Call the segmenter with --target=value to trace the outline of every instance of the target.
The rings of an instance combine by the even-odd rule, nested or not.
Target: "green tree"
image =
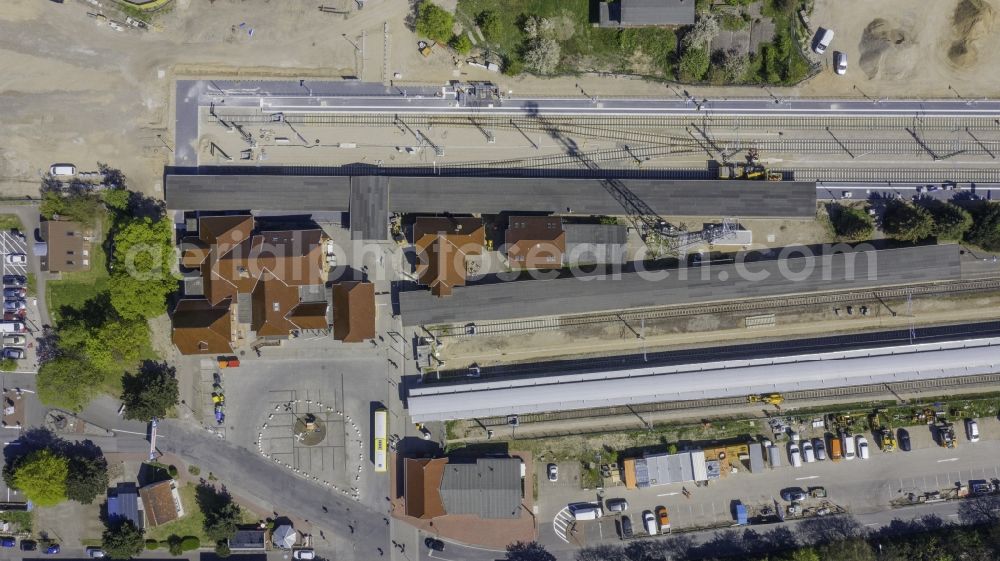
[[[72,411],[79,411],[90,401],[97,391],[98,386],[103,380],[102,374],[85,360],[71,356],[65,356],[42,363],[37,376],[38,396],[41,402],[51,406]]]
[[[85,504],[91,504],[95,498],[105,493],[109,482],[106,459],[102,456],[76,456],[68,459],[68,472],[66,480],[66,492],[67,498]]]
[[[454,23],[454,18],[452,14],[428,0],[424,0],[419,4],[416,22],[416,30],[418,34],[439,42],[446,42],[452,35],[452,30]]]
[[[496,42],[501,38],[502,26],[499,16],[494,10],[484,10],[477,15],[476,22],[486,40],[492,42]]]
[[[850,206],[835,205],[830,211],[830,218],[834,231],[838,238],[849,240],[857,240],[870,239],[874,230],[874,222],[872,218],[864,209]]]
[[[106,527],[102,536],[102,548],[107,556],[112,559],[127,560],[139,555],[145,550],[145,543],[142,530],[138,529],[131,520],[119,520],[111,521]]]
[[[849,538],[841,541],[837,541],[821,545],[816,548],[816,552],[819,558],[824,560],[851,561],[876,561],[876,557],[870,545],[863,538]]]
[[[120,372],[133,366],[140,356],[143,345],[149,339],[147,322],[141,320],[127,321],[113,319],[97,326],[87,325],[81,321],[65,322],[60,326],[59,337],[59,349],[65,352],[70,352],[88,359],[91,366],[103,373]]]
[[[944,202],[936,201],[928,207],[934,222],[934,234],[938,239],[952,241],[961,240],[973,225],[973,219],[970,213],[952,202]]]
[[[147,421],[153,418],[164,418],[168,410],[178,402],[178,385],[175,369],[165,363],[155,363],[147,360],[136,374],[126,373],[123,377],[122,382],[123,390],[121,399],[125,406],[125,418]]]
[[[792,552],[788,559],[790,561],[821,561],[821,560],[817,552],[813,548],[807,547]]]
[[[175,534],[171,534],[167,539],[168,550],[171,555],[178,556],[183,554],[182,538]]]
[[[966,235],[966,240],[970,243],[989,251],[1000,251],[1000,204],[994,203],[987,203],[986,206],[977,213],[973,225]]]
[[[166,312],[166,296],[177,288],[172,268],[174,262],[173,231],[173,221],[163,219],[154,221],[147,218],[129,220],[121,225],[114,237],[114,271],[109,283],[111,304],[122,318],[128,320],[153,318]]]
[[[449,42],[449,46],[461,55],[467,55],[473,49],[473,45],[467,34],[464,33],[453,35]]]
[[[678,69],[678,77],[681,82],[694,82],[701,81],[705,76],[709,69],[710,59],[708,52],[704,49],[700,48],[692,48],[690,47],[685,49],[681,57]]]
[[[121,189],[111,189],[104,192],[103,196],[104,204],[110,209],[122,213],[128,210],[131,192],[123,188]]]
[[[33,502],[37,506],[47,507],[58,504],[67,498],[67,490],[66,483],[68,471],[68,459],[45,449],[32,452],[17,462],[12,471],[12,481],[7,481],[11,486],[23,492],[26,498]]]
[[[241,523],[242,519],[242,514],[239,506],[227,497],[220,504],[205,512],[204,529],[206,534],[209,538],[217,543],[232,538],[237,530],[237,525]]]
[[[505,559],[508,561],[556,561],[556,557],[545,549],[542,545],[535,541],[529,542],[519,542],[521,541],[507,545]]]
[[[218,557],[223,558],[230,557],[231,551],[227,541],[220,541],[216,543],[215,549],[215,553]]]
[[[895,202],[887,206],[882,223],[882,230],[891,238],[903,241],[917,241],[932,236],[934,229],[934,222],[929,212],[923,208],[900,202]]]

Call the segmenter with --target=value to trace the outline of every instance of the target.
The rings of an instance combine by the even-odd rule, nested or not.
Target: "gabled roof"
[[[288,314],[299,304],[297,287],[290,287],[279,279],[268,273],[257,284],[252,293],[252,314],[251,329],[257,332],[257,336],[284,336],[297,327],[287,319]]]
[[[360,342],[375,337],[375,323],[376,315],[374,285],[369,282],[340,282],[333,286],[334,319],[333,320],[334,338],[346,342]]]
[[[566,247],[566,236],[563,230],[561,218],[553,216],[510,216],[505,236],[507,257],[511,267],[535,269],[544,268],[561,268]]]
[[[309,329],[314,330],[329,328],[327,317],[328,302],[304,302],[297,305],[287,316],[288,320],[301,329]]]
[[[465,285],[466,265],[466,257],[481,254],[485,243],[485,231],[481,219],[468,217],[462,218],[446,217],[420,217],[415,222],[413,235],[418,261],[416,267],[419,283],[430,287],[433,294],[437,296],[450,295],[453,287]]]
[[[153,527],[176,519],[178,514],[172,491],[174,480],[165,480],[145,486],[139,489],[139,494],[142,499],[144,516],[148,526]]]
[[[405,515],[423,519],[432,519],[446,514],[439,489],[442,481],[443,472],[448,463],[448,458],[426,459],[405,458],[404,463],[404,481]]]
[[[231,340],[232,320],[229,306],[212,306],[206,299],[185,299],[178,302],[172,320],[172,340],[182,354],[223,354],[232,352]]]
[[[518,519],[522,495],[522,485],[520,467],[521,460],[514,458],[478,458],[475,464],[461,464],[449,463],[445,468],[440,489],[441,498],[447,514],[472,514],[484,519]]]

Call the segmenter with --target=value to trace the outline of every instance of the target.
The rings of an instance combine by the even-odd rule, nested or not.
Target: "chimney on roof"
[[[249,274],[247,268],[242,266],[238,268],[238,273],[241,278],[249,278]]]
[[[455,228],[456,230],[456,232],[461,232],[462,230],[463,225],[461,223],[457,223]]]

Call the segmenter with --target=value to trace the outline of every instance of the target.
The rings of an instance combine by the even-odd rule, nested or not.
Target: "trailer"
[[[748,514],[747,507],[740,502],[736,504],[736,512],[737,524],[741,526],[748,525]]]

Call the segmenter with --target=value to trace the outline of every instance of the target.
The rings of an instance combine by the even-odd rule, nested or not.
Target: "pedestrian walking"
[[[354,532],[354,527],[353,525],[349,525],[349,529],[351,534],[355,533]]]
[[[328,508],[325,506],[323,506],[321,507],[324,513],[328,513]]]
[[[382,548],[378,547],[377,550],[380,556],[384,556],[384,552],[383,552]]]

